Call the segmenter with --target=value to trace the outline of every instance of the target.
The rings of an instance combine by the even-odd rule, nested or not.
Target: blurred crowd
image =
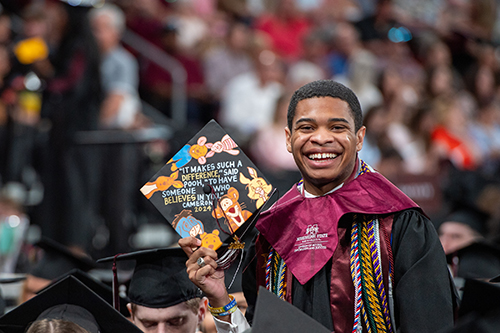
[[[102,2],[90,0],[3,0],[0,16],[0,232],[0,255],[19,253],[19,235],[38,233],[95,255],[109,255],[139,247],[132,236],[147,225],[166,222],[137,190],[210,119],[216,119],[282,194],[301,177],[285,145],[286,113],[291,92],[306,83],[317,79],[333,79],[350,87],[360,99],[367,131],[360,157],[392,181],[423,207],[439,229],[442,239],[468,239],[457,248],[464,247],[481,237],[496,242],[500,231],[500,11],[496,0],[118,0]],[[164,135],[139,136],[161,124],[169,130]],[[2,259],[0,271],[16,271],[16,265]],[[450,236],[447,222],[462,223],[464,232],[454,227]],[[179,87],[185,102],[178,108]],[[456,215],[475,217],[457,221]],[[22,218],[13,222],[13,211]],[[140,44],[131,42],[130,36],[140,40]]]

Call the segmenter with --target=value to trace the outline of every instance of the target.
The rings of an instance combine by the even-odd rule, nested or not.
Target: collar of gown
[[[340,218],[347,214],[386,214],[393,213],[410,208],[418,208],[417,204],[379,173],[372,171],[357,176],[358,167],[344,184],[325,195],[316,197],[305,197],[298,186],[294,186],[269,209],[262,213],[255,226],[283,259],[293,274],[301,284],[305,284],[321,269],[332,256],[338,244],[338,236],[337,229]]]

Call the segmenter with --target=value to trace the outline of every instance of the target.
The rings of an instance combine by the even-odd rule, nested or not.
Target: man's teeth
[[[337,157],[337,155],[332,153],[315,153],[317,154],[312,154],[308,156],[308,158],[313,160],[318,159],[332,159],[336,157]]]

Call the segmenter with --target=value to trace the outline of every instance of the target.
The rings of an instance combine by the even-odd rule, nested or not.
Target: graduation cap
[[[7,284],[16,283],[22,281],[26,279],[25,275],[20,276],[0,277],[0,284]],[[5,309],[7,305],[2,295],[1,288],[0,290],[0,316],[1,316],[5,313]]]
[[[454,276],[465,278],[477,278],[490,279],[500,274],[500,248],[497,244],[483,240],[478,242],[473,243],[465,247],[447,255],[447,260],[451,267]]]
[[[51,285],[57,283],[62,280],[68,276],[72,276],[76,278],[100,297],[111,305],[113,305],[113,292],[112,288],[101,281],[97,279],[91,275],[77,268],[70,271],[54,281],[47,287],[38,292],[39,293],[43,292],[46,289],[51,287]],[[119,296],[120,305],[119,309],[120,313],[126,317],[131,316],[126,306],[129,302],[128,298]]]
[[[77,268],[83,271],[88,271],[95,267],[95,262],[87,255],[83,253],[78,253],[69,249],[69,248],[51,239],[44,237],[34,245],[44,250],[42,258],[37,262],[30,272],[31,275],[48,280],[53,280],[62,276],[71,270]]]
[[[211,120],[192,138],[141,188],[141,192],[149,199],[182,238],[192,236],[201,239],[202,246],[218,250],[220,247],[218,265],[224,268],[223,261],[229,257],[220,256],[222,252],[227,253],[227,247],[221,246],[229,241],[232,245],[231,249],[242,246],[237,242],[252,226],[263,207],[274,192],[274,188],[234,141],[215,120]]]
[[[104,262],[131,260],[136,260],[134,272],[131,278],[128,293],[128,297],[132,303],[151,308],[166,308],[197,297],[202,297],[201,290],[191,282],[187,273],[185,264],[188,258],[182,249],[177,248],[161,248],[134,252],[101,259],[98,260],[99,263]],[[114,290],[116,294],[116,283]]]
[[[460,209],[455,211],[450,214],[443,220],[441,224],[445,222],[457,222],[468,226],[478,233],[484,236],[486,232],[485,222],[488,218],[484,214],[472,209]]]
[[[324,333],[331,333],[328,329],[291,304],[279,298],[264,287],[260,286],[256,304],[256,307],[251,332],[268,333],[301,333],[305,332]]]
[[[500,282],[500,275],[499,275],[495,277],[491,279],[490,278],[490,282],[491,282],[495,283]]]
[[[67,276],[67,277],[52,285],[41,293],[17,307],[0,318],[0,331],[12,333],[25,332],[27,328],[32,322],[42,319],[63,319],[74,322],[86,329],[91,333],[132,332],[140,332],[142,331],[138,328],[85,285],[73,276]]]
[[[496,333],[500,331],[500,309],[497,308],[483,315],[473,315],[461,320],[460,322],[455,325],[455,327],[450,330],[441,333],[468,333],[472,332],[477,333]]]
[[[457,333],[464,332],[487,333],[500,331],[500,286],[485,281],[474,279],[466,279],[463,289],[463,295],[458,314],[458,320],[454,328],[442,333]]]

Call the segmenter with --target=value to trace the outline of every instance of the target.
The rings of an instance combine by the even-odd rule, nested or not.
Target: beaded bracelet
[[[229,294],[230,302],[224,306],[215,308],[209,305],[208,303],[208,308],[212,315],[217,316],[224,316],[229,314],[235,312],[237,307],[237,303],[233,295]]]

